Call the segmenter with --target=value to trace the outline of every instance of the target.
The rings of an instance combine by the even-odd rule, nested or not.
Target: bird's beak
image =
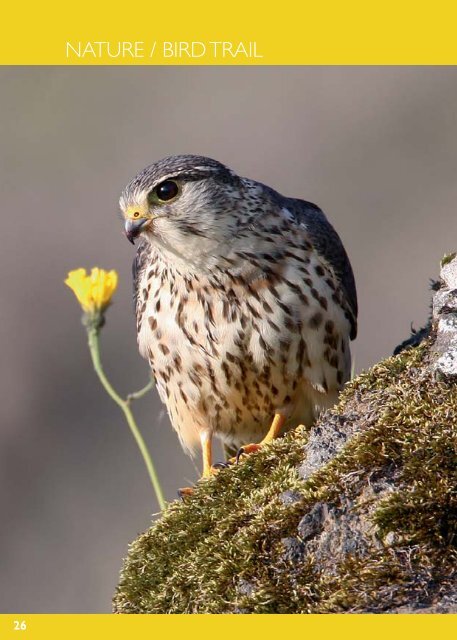
[[[150,218],[143,218],[135,220],[131,219],[126,219],[125,224],[125,233],[128,240],[134,245],[134,241],[138,236],[144,227],[146,225],[151,222]]]

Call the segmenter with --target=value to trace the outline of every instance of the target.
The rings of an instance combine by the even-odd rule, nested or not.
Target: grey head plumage
[[[287,210],[290,214],[290,224],[305,228],[314,248],[332,269],[344,292],[351,323],[351,340],[357,336],[357,296],[352,268],[340,238],[320,208],[312,203],[299,199],[285,197],[273,189],[259,182],[238,176],[235,172],[216,160],[199,155],[180,155],[167,157],[150,165],[138,173],[125,188],[120,199],[120,205],[126,219],[126,228],[136,231],[145,230],[153,207],[156,218],[154,238],[146,232],[141,234],[145,241],[140,244],[133,272],[140,270],[148,250],[147,241],[162,243],[163,247],[186,260],[193,261],[197,252],[205,250],[213,256],[219,249],[222,253],[229,244],[249,231],[263,229],[265,235],[276,228],[270,224],[272,214]],[[175,181],[179,186],[179,195],[167,202],[157,202],[157,187],[168,181]],[[129,220],[134,215],[138,215],[138,221]]]
[[[239,178],[232,170],[216,160],[207,157],[195,155],[178,155],[169,156],[149,165],[139,172],[125,187],[120,198],[120,205],[123,210],[132,203],[136,202],[140,193],[153,189],[159,183],[168,179],[178,178],[186,182],[198,181],[210,178],[215,179],[219,182],[229,184],[238,182]]]

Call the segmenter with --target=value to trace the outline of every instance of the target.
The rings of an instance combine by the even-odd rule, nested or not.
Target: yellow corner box
[[[306,0],[271,3],[241,0],[219,3],[212,0],[175,0],[171,3],[139,0],[133,3],[116,3],[106,0],[81,0],[62,4],[60,0],[3,2],[0,26],[0,64],[69,65],[309,65],[452,64],[457,64],[457,39],[455,35],[457,2],[449,0],[436,0],[432,3],[421,0],[373,0],[328,0],[321,2]]]
[[[383,640],[431,638],[455,638],[457,634],[457,615],[450,614],[414,615],[350,615],[169,615],[100,615],[2,614],[0,618],[0,639],[5,640],[10,638],[35,640],[111,638],[109,640],[120,638],[183,638],[190,640],[210,637],[219,640],[266,638],[328,638],[342,640]]]

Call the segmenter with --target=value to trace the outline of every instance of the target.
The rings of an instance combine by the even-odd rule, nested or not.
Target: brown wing
[[[350,262],[341,240],[321,209],[312,203],[297,199],[284,198],[286,207],[295,215],[298,222],[304,225],[316,249],[323,257],[333,270],[343,290],[346,299],[351,322],[351,330],[350,339],[355,339],[357,332],[357,323],[358,307],[355,280]]]

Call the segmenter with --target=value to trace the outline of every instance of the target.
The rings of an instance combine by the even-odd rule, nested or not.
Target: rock
[[[322,529],[323,522],[326,516],[328,517],[328,506],[324,503],[318,502],[300,521],[298,525],[298,532],[301,539],[305,541],[317,535]]]
[[[392,531],[391,531],[389,532],[388,532],[383,541],[386,546],[392,546],[399,542],[399,537],[397,533]]]
[[[304,555],[305,549],[304,545],[298,538],[292,537],[284,538],[281,541],[283,545],[284,549],[282,556],[283,560],[292,564],[296,565],[302,561]]]
[[[443,263],[440,286],[434,296],[432,329],[422,342],[415,341],[395,356],[380,363],[348,384],[336,408],[326,412],[310,430],[299,428],[208,481],[198,484],[191,499],[170,504],[158,522],[131,544],[114,601],[114,611],[121,613],[286,613],[375,612],[408,613],[457,612],[457,377],[457,295],[457,257],[451,256]]]
[[[288,490],[283,492],[279,495],[279,499],[283,502],[282,503],[286,505],[293,504],[300,501],[302,498],[301,494],[295,491]]]
[[[433,321],[436,334],[436,338],[433,350],[435,359],[434,370],[438,379],[444,379],[457,380],[457,258],[454,253],[443,260],[440,276],[441,276],[440,289],[434,296],[433,305]]]
[[[241,579],[240,579],[237,586],[238,593],[242,595],[246,595],[251,596],[254,591],[255,588],[253,584],[245,580]]]
[[[313,473],[336,455],[344,446],[349,437],[353,434],[357,427],[355,423],[351,425],[350,419],[342,421],[341,416],[329,412],[327,419],[318,424],[311,432],[305,448],[305,454],[303,462],[300,467],[299,472],[300,476],[304,479],[310,477]]]

